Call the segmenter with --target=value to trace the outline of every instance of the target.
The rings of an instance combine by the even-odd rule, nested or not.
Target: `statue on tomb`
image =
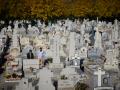
[[[18,22],[17,20],[14,24],[14,29],[18,29]]]
[[[67,42],[65,37],[63,36],[61,39],[61,43],[60,48],[61,46],[60,51],[60,55],[66,57],[66,55],[65,51],[66,51],[64,47],[65,45],[66,47]]]
[[[81,26],[80,30],[81,32],[82,37],[83,36],[85,32],[85,26],[84,22]]]
[[[102,49],[102,42],[101,35],[98,29],[98,27],[96,27],[96,31],[94,39],[95,39],[94,48],[97,48]]]
[[[119,33],[118,35],[119,29],[118,22],[119,21],[115,20],[114,25],[114,29],[112,31],[112,40],[116,41],[117,39],[118,41]]]
[[[29,34],[31,30],[32,32],[32,27],[30,23],[28,26],[28,30]]]
[[[9,24],[7,31],[12,31],[12,29],[10,25]]]
[[[39,19],[37,22],[37,26],[40,27],[42,26],[41,21]]]

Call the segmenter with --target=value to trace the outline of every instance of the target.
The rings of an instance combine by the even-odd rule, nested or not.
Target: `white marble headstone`
[[[69,38],[70,39],[69,44],[69,58],[70,60],[73,56],[74,54],[75,56],[75,32],[71,32]]]
[[[111,50],[107,50],[106,57],[106,61],[104,65],[104,69],[108,70],[112,70],[116,71],[117,70],[118,71],[119,70],[118,67],[118,59],[116,58],[119,54],[119,53],[118,49],[109,49]]]

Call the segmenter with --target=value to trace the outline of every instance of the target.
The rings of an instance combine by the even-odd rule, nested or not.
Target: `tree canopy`
[[[0,0],[0,18],[3,19],[37,19],[48,20],[54,18],[66,17],[70,17],[70,16],[78,18],[81,17],[96,17],[103,18],[101,17],[108,18],[114,18],[112,17],[118,18],[120,14],[120,0]]]

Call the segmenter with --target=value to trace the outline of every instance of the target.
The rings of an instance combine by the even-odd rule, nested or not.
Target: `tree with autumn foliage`
[[[31,16],[31,12],[30,5],[27,1],[29,0],[10,0],[8,1],[7,2],[6,10],[8,13],[8,17],[17,18],[15,19],[20,19],[31,18],[28,16]]]
[[[53,18],[54,16],[58,17],[62,15],[63,13],[62,12],[63,8],[63,4],[62,0],[34,0],[32,3],[31,14],[32,16],[38,18],[42,18],[44,20],[48,20],[49,18]]]
[[[61,16],[65,18],[68,17],[72,16],[75,17],[89,17],[87,16],[93,17],[97,17],[102,18],[102,17],[106,18],[119,17],[120,13],[120,0],[0,0],[0,13],[1,19],[11,19],[9,18],[18,19],[41,19],[45,21],[49,20],[50,19],[54,19],[56,17],[61,17]]]
[[[73,6],[73,15],[76,17],[84,17],[92,12],[92,7],[93,5],[92,0],[79,0],[75,1],[75,2]]]

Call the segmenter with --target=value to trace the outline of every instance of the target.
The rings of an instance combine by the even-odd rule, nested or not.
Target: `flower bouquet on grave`
[[[12,81],[21,80],[21,75],[16,74],[18,73],[14,73],[12,74],[8,74],[4,77],[6,77],[6,81]]]
[[[5,79],[10,79],[11,78],[11,74],[6,74],[4,75]]]

